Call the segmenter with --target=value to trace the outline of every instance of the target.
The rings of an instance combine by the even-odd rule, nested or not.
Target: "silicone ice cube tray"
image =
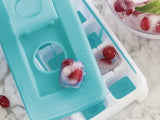
[[[9,64],[16,83],[25,106],[29,115],[31,120],[45,120],[58,119],[70,115],[70,117],[65,119],[78,120],[87,120],[91,119],[98,120],[104,120],[109,118],[121,110],[134,101],[143,101],[146,97],[148,93],[148,89],[145,78],[111,30],[97,11],[90,0],[71,0],[73,1],[65,0],[33,0],[35,1],[27,0],[2,0],[0,3],[0,41]],[[63,59],[68,57],[79,60],[85,63],[88,75],[82,85],[80,89],[77,90],[67,89],[60,87],[57,81],[59,72],[60,65]],[[99,69],[101,70],[101,76],[96,61],[98,62],[101,52],[107,44],[115,47],[118,53],[117,61],[112,65],[108,65],[106,70]],[[70,5],[72,1],[74,6]],[[31,6],[29,10],[27,6]]]
[[[73,3],[69,0],[9,0],[0,0],[0,36],[1,44],[9,64],[11,70],[29,116],[33,120],[49,120],[62,118],[76,112],[81,111],[95,104],[104,100],[107,93],[104,83],[101,76],[97,65],[91,50],[86,36],[76,12],[73,8]],[[86,75],[84,81],[79,89],[64,88],[60,86],[59,81],[59,76],[60,72],[61,64],[64,58],[69,58],[81,61],[85,66]]]

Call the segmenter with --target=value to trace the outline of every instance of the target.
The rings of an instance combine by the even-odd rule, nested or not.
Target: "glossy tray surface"
[[[16,83],[25,106],[30,117],[30,119],[37,120],[49,120],[62,118],[76,112],[81,111],[87,108],[104,100],[107,93],[106,89],[101,76],[88,41],[86,36],[82,28],[81,23],[76,13],[70,0],[47,0],[34,0],[36,1],[28,0],[14,0],[10,2],[10,0],[2,0],[0,3],[0,41]],[[87,75],[85,76],[84,81],[79,89],[75,89],[65,88],[61,87],[58,82],[61,64],[64,58],[70,58],[81,61],[85,64],[85,67]],[[54,54],[53,60],[49,60],[48,63],[51,66],[54,60],[57,67],[50,67],[54,69],[50,71],[44,71],[37,66],[35,58],[36,58],[36,51],[49,44],[53,44],[53,48],[60,48],[60,51],[64,51],[58,53],[55,49]],[[29,5],[27,9],[25,5]]]

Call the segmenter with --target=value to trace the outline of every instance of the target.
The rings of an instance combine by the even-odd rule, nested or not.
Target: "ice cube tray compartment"
[[[84,29],[88,38],[88,40],[90,44],[92,49],[96,48],[96,47],[102,43],[102,42],[101,38],[102,40],[103,31],[99,25],[98,23],[97,25],[97,23],[93,17],[94,16],[90,16],[90,18],[84,23],[83,24]]]
[[[37,0],[33,1],[29,0],[18,0],[20,1],[12,0],[11,2],[8,0],[4,1],[0,1],[0,12],[1,16],[0,23],[0,41],[16,83],[21,95],[24,102],[25,107],[29,115],[30,119],[39,120],[59,119],[79,111],[82,111],[87,108],[104,100],[107,93],[105,86],[99,71],[95,60],[84,32],[81,25],[80,21],[76,13],[70,0],[47,0],[49,1],[41,0]],[[60,57],[61,62],[63,58],[69,58],[81,61],[85,66],[85,72],[87,73],[81,86],[79,89],[64,88],[60,86],[59,81],[60,68],[61,66],[57,60]],[[24,3],[27,5],[33,3],[34,8],[38,4],[36,8],[31,10],[29,9],[26,14],[23,14],[26,9]],[[19,13],[15,13],[15,4],[20,4],[17,9],[18,9]],[[56,67],[49,65],[55,60],[58,66]],[[43,7],[39,10],[41,2]],[[63,51],[61,55],[59,57],[59,52]],[[49,13],[50,15],[46,17]],[[60,49],[57,51],[55,50]]]
[[[113,43],[111,44],[110,45],[108,41],[107,43],[107,39],[106,41],[102,43],[102,44],[98,46],[96,50],[94,50],[94,55],[98,64],[99,68],[101,72],[102,77],[103,76],[107,74],[108,72],[113,71],[120,65],[122,64],[122,59],[121,61],[122,56],[120,56],[120,54],[117,50],[116,48],[115,48],[117,52],[117,54],[114,59],[113,59],[111,63],[110,62],[108,63],[102,60],[100,60],[104,58],[103,53],[104,48],[107,46],[114,46]]]
[[[109,86],[109,89],[113,96],[117,99],[121,99],[126,96],[130,93],[136,89],[135,85],[133,84],[129,78],[130,77],[124,77],[122,78],[113,84]]]

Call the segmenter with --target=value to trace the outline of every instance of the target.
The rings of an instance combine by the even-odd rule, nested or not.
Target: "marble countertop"
[[[116,35],[127,50],[138,66],[147,79],[149,86],[150,91],[149,94],[148,98],[142,103],[134,103],[130,105],[125,109],[116,115],[111,119],[109,120],[160,120],[160,94],[159,96],[160,90],[160,78],[159,80],[160,72],[160,40],[154,40],[144,39],[133,34],[127,30],[117,22],[109,10],[106,4],[105,0],[93,0],[94,3],[97,8],[101,14],[108,23],[111,28]],[[9,97],[11,105],[9,109],[4,109],[0,107],[0,120],[29,120],[22,102],[11,74],[4,55],[0,46],[0,95],[5,95]]]

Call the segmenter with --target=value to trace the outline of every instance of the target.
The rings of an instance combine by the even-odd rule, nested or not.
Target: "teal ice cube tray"
[[[148,87],[145,78],[119,41],[106,23],[100,15],[90,0],[42,0],[2,0],[0,3],[0,40],[21,96],[31,120],[49,120],[58,119],[70,115],[69,120],[86,120],[90,119],[95,120],[104,120],[108,119],[134,101],[142,101],[147,97],[148,91]],[[63,59],[68,57],[73,59],[82,61],[86,66],[87,75],[80,89],[74,89],[76,90],[61,87],[58,82],[60,67]],[[109,45],[113,46],[117,52],[116,59],[110,64],[105,64],[101,61],[103,49]],[[99,71],[95,61],[98,63]],[[102,74],[100,76],[99,69]],[[73,2],[73,7],[71,3],[71,2]]]
[[[106,96],[107,92],[106,88],[99,70],[93,55],[88,41],[79,19],[74,10],[70,0],[0,0],[0,42],[5,54],[12,73],[30,119],[35,120],[52,120],[62,118],[76,112],[82,111],[104,100]],[[60,72],[61,63],[64,58],[69,58],[80,61],[84,63],[87,75],[85,76],[84,81],[79,89],[64,88],[60,86],[58,81]]]

